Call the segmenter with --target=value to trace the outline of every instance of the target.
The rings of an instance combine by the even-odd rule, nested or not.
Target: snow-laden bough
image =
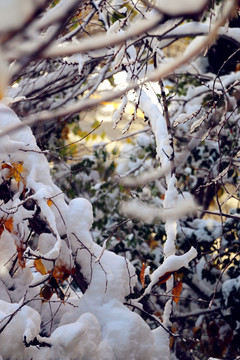
[[[161,329],[152,331],[145,321],[125,304],[127,296],[132,293],[137,279],[133,265],[124,257],[117,255],[98,245],[93,241],[90,231],[93,220],[92,204],[87,200],[79,197],[67,204],[61,191],[52,181],[47,160],[37,145],[30,128],[25,127],[20,130],[6,134],[9,127],[18,126],[20,121],[14,112],[4,105],[0,105],[0,129],[6,133],[1,142],[1,193],[2,199],[0,209],[1,224],[0,229],[0,354],[4,360],[57,359],[83,359],[99,360],[106,359],[159,360],[159,351],[167,346],[165,330]],[[192,249],[186,255],[169,258],[152,275],[152,283],[163,270],[176,269],[187,264],[196,254]],[[72,290],[65,281],[74,278],[79,286],[79,290]]]

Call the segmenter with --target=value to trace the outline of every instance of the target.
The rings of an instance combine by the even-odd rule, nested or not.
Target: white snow
[[[39,150],[29,128],[27,128],[16,133],[6,135],[2,143],[3,155],[9,163],[21,161],[24,169],[23,178],[27,189],[32,189],[33,193],[27,199],[36,201],[48,223],[52,233],[39,235],[37,250],[27,249],[33,256],[40,257],[45,272],[51,273],[53,264],[66,267],[71,269],[74,257],[79,266],[82,274],[88,285],[86,293],[76,295],[72,290],[67,291],[68,300],[66,305],[62,305],[53,322],[53,330],[49,337],[43,339],[39,335],[41,319],[46,321],[51,314],[46,304],[41,305],[40,301],[32,303],[33,309],[24,305],[2,333],[4,347],[0,354],[12,360],[38,358],[42,356],[47,359],[94,359],[98,360],[107,359],[111,360],[127,358],[131,360],[140,359],[157,360],[154,334],[142,318],[123,304],[126,296],[130,294],[136,282],[135,270],[132,264],[126,259],[111,252],[94,243],[90,233],[93,220],[92,206],[90,202],[83,198],[78,198],[71,201],[68,207],[61,196],[55,196],[61,192],[52,182],[49,173],[48,163]],[[17,302],[13,309],[4,311],[3,316],[19,308],[27,291],[27,299],[37,295],[41,286],[41,282],[48,281],[48,274],[38,274],[30,270],[34,265],[33,261],[29,261],[24,269],[17,272],[14,281],[15,286],[21,286],[22,292],[11,294]],[[12,284],[8,272],[11,262],[5,265],[16,251],[15,240],[6,228],[2,234],[2,238],[7,237],[8,246],[2,246],[1,270],[2,280],[6,285],[1,292],[2,304],[11,307],[9,295],[7,289]],[[14,228],[17,228],[23,217],[34,215],[34,210],[22,209],[22,203],[16,194],[11,206],[15,209],[20,209],[12,213]],[[1,105],[1,123],[3,131],[14,122],[18,126],[19,121],[15,114],[5,106]],[[15,326],[20,329],[16,335],[16,357],[12,353],[12,347],[5,340],[5,336],[9,336],[9,332]],[[37,339],[51,345],[51,348],[45,348],[25,347],[23,341],[25,336],[27,342]],[[60,239],[60,234],[65,232],[68,236],[66,242]],[[25,310],[28,315],[20,325],[20,319]],[[52,198],[53,204],[47,203],[48,198]],[[52,299],[58,300],[55,293]],[[58,211],[53,207],[57,203]],[[20,136],[19,132],[24,133],[24,137]],[[7,177],[6,168],[3,173]],[[20,190],[16,187],[17,194]]]
[[[168,273],[172,273],[178,270],[182,267],[188,267],[189,262],[194,259],[197,255],[197,252],[195,248],[191,247],[189,251],[182,255],[176,256],[178,255],[171,255],[166,258],[162,265],[159,266],[150,276],[151,280],[150,284],[147,287],[144,292],[144,295],[150,293],[153,286],[158,283],[159,279],[163,276]]]
[[[194,14],[199,12],[203,10],[209,1],[205,0],[199,0],[195,2],[191,0],[180,0],[182,1],[174,0],[157,0],[156,4],[159,10],[164,11],[162,12],[171,16],[176,16],[188,14]]]
[[[229,305],[228,304],[228,299],[231,292],[231,291],[235,290],[237,292],[239,291],[240,285],[240,276],[239,276],[236,278],[230,279],[225,281],[222,286],[222,292],[225,302],[225,306]]]
[[[10,0],[6,1],[4,0],[0,0],[0,32],[5,32],[19,29],[30,17],[34,11],[36,9],[45,1],[41,0]]]
[[[4,359],[19,360],[24,360],[29,357],[27,355],[28,351],[24,344],[24,338],[28,343],[35,338],[38,334],[40,330],[41,318],[38,312],[25,304],[22,308],[19,304],[6,302],[0,299],[0,327],[6,326],[0,335],[0,350],[1,354]],[[14,319],[7,324],[11,315]]]
[[[92,206],[89,201],[83,198],[78,198],[71,201],[68,207],[65,203],[59,190],[52,182],[47,161],[41,153],[29,128],[5,135],[1,143],[3,151],[2,156],[10,164],[21,160],[24,170],[21,180],[25,185],[27,190],[32,189],[33,194],[29,195],[28,200],[35,200],[39,206],[48,223],[52,233],[42,233],[39,237],[37,250],[32,250],[30,246],[25,250],[41,260],[43,269],[41,274],[36,272],[33,260],[28,261],[23,269],[18,269],[12,280],[8,272],[12,265],[11,258],[16,252],[16,240],[21,244],[17,231],[12,234],[9,229],[4,229],[1,235],[1,260],[0,264],[1,282],[0,302],[1,318],[1,328],[11,316],[10,321],[0,335],[0,352],[3,358],[25,360],[45,358],[49,360],[62,359],[77,360],[94,359],[98,360],[107,359],[111,360],[127,358],[131,360],[140,359],[157,360],[154,335],[150,328],[140,316],[123,304],[126,296],[130,294],[136,282],[135,268],[128,260],[109,251],[93,242],[90,232],[93,220]],[[67,301],[65,305],[61,304],[55,293],[53,297],[53,302],[50,309],[47,302],[42,304],[38,294],[42,283],[48,281],[49,277],[47,273],[51,273],[53,264],[57,267],[63,265],[71,270],[74,257],[88,285],[86,292],[77,294],[70,290],[66,290]],[[15,198],[11,203],[14,229],[21,229],[20,224],[23,218],[34,216],[34,210],[23,209],[21,202],[15,194]],[[5,130],[13,124],[19,125],[19,120],[13,112],[2,104],[0,110],[2,114],[0,121],[1,128]],[[52,316],[56,312],[51,327],[45,325],[46,332],[51,330],[49,337],[39,337],[41,320],[47,323]],[[28,343],[36,339],[52,346],[37,348],[33,346],[25,347],[24,340]],[[60,239],[60,233],[67,233],[68,237],[66,242]],[[13,286],[16,290],[9,292],[8,288]],[[46,203],[50,196],[53,204]],[[58,211],[54,210],[54,204],[57,204]],[[22,232],[27,231],[22,223]],[[6,168],[2,174],[7,177]],[[24,300],[29,304],[22,306]],[[16,187],[16,195],[20,190]]]

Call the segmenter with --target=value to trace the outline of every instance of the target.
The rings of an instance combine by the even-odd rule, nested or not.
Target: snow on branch
[[[216,143],[221,144],[221,130],[228,131],[228,120],[238,122],[238,99],[231,95],[239,86],[239,71],[223,76],[206,73],[202,74],[195,64],[195,58],[202,54],[220,36],[239,42],[239,29],[223,27],[234,9],[236,2],[232,0],[223,2],[220,17],[211,16],[211,24],[200,24],[195,21],[180,24],[180,20],[202,13],[208,4],[206,0],[195,1],[160,0],[146,8],[144,2],[125,5],[124,1],[105,2],[101,0],[86,2],[75,0],[60,0],[57,4],[38,0],[31,6],[27,0],[16,19],[17,4],[14,0],[13,26],[8,14],[1,37],[0,82],[0,100],[11,104],[22,120],[9,108],[0,104],[0,338],[0,358],[6,360],[51,359],[82,360],[86,359],[113,360],[131,359],[170,360],[170,337],[174,331],[171,323],[182,288],[181,277],[187,276],[184,290],[188,299],[189,288],[202,296],[205,283],[203,263],[196,261],[193,279],[182,270],[198,255],[195,248],[186,249],[186,240],[202,248],[199,239],[217,249],[219,258],[222,248],[215,247],[215,239],[221,236],[221,242],[225,245],[223,215],[233,221],[238,219],[238,215],[227,214],[221,210],[222,203],[218,200],[219,212],[205,210],[222,218],[222,232],[210,229],[204,219],[189,220],[199,209],[191,194],[198,180],[196,163],[190,164],[189,156],[198,151],[200,142],[214,143],[212,151],[215,157]],[[137,197],[141,199],[122,203],[121,213],[132,218],[119,222],[119,211],[106,217],[107,229],[115,227],[110,236],[97,229],[102,246],[94,241],[96,227],[93,209],[101,182],[90,188],[96,193],[90,201],[81,197],[70,200],[51,179],[49,163],[43,154],[51,155],[49,150],[41,151],[28,125],[34,125],[37,137],[44,127],[68,125],[67,120],[78,122],[82,111],[86,111],[120,97],[122,102],[113,116],[114,127],[121,121],[131,100],[135,107],[125,130],[137,119],[137,109],[148,122],[154,144],[144,141],[136,146],[141,149],[141,156],[124,174],[138,176],[121,178],[118,182],[122,185],[119,198]],[[219,184],[228,180],[232,170],[237,168],[238,160],[235,153],[230,160],[221,155],[210,168],[203,169],[210,178],[197,188],[201,191],[214,185],[218,196]],[[161,49],[171,42],[187,36],[202,36],[196,41],[192,41],[185,52],[175,58],[166,58]],[[238,283],[231,280],[223,287],[224,307],[228,306],[228,299]],[[221,112],[216,133],[212,114],[217,115]],[[211,97],[212,104],[209,109],[205,103],[205,95]],[[116,248],[127,245],[114,253],[108,249],[116,243]],[[127,222],[127,234],[122,232],[118,229]],[[134,219],[140,219],[139,231],[135,229]],[[183,76],[196,75],[185,81],[181,90]],[[75,174],[70,165],[66,166],[75,180]],[[57,146],[57,150],[63,150],[70,145]],[[137,244],[133,252],[131,246],[135,239]],[[181,131],[187,131],[186,137],[181,138]],[[149,316],[149,323],[139,315]],[[6,90],[7,82],[11,82],[10,90]],[[229,223],[229,232],[236,232]],[[117,73],[121,79],[116,86]],[[143,185],[143,189],[129,190]],[[145,266],[145,257],[151,262]],[[90,132],[72,145],[87,137]],[[183,181],[180,173],[184,168]],[[8,98],[3,98],[5,90]],[[143,167],[147,172],[141,173]]]
[[[155,285],[159,282],[161,282],[163,278],[169,277],[171,275],[176,271],[183,267],[188,267],[189,262],[194,259],[197,255],[197,252],[195,248],[191,247],[189,251],[182,255],[177,256],[175,255],[171,255],[167,257],[163,264],[158,267],[150,276],[151,280],[150,284],[147,286],[144,292],[143,296],[150,293],[154,285]]]
[[[209,2],[209,0],[199,0],[194,2],[190,0],[184,0],[180,1],[176,0],[157,0],[155,6],[154,4],[154,8],[158,10],[163,14],[173,17],[177,17],[190,15],[191,16],[201,14],[207,6]]]
[[[16,30],[23,26],[30,19],[34,12],[40,8],[47,0],[34,0],[36,1],[28,0],[11,0],[13,1],[1,2],[0,7],[0,33]]]
[[[43,111],[38,113],[37,118],[35,115],[26,117],[24,123],[28,125],[35,123],[45,122],[51,119],[69,115],[70,114],[75,114],[86,109],[90,109],[105,101],[109,101],[122,96],[132,89],[136,89],[143,84],[153,81],[158,81],[173,72],[178,68],[184,65],[201,53],[217,36],[219,27],[222,25],[231,13],[235,2],[228,0],[224,6],[222,18],[213,25],[207,37],[205,38],[194,46],[187,52],[182,55],[177,57],[173,60],[161,65],[155,70],[151,72],[148,76],[136,81],[131,81],[131,83],[124,88],[119,90],[106,92],[101,98],[94,99],[78,100],[74,103],[61,108],[53,112],[51,111]],[[110,44],[116,44],[116,36],[122,39],[120,42],[124,41],[129,37],[123,32],[116,34],[110,34],[111,39]],[[146,28],[139,25],[137,28],[143,32],[155,24],[155,26],[157,21],[154,17],[150,25],[147,21]],[[80,45],[76,47],[75,45],[70,45],[74,51],[69,51],[69,55],[85,50],[81,49],[82,43],[84,44],[83,40]],[[10,132],[20,128],[25,125],[20,124],[16,126],[9,127],[8,131]],[[94,45],[97,42],[100,48],[108,44],[103,39],[101,45],[93,38]],[[85,41],[88,47],[88,45],[91,40]],[[57,54],[52,54],[53,56],[57,56]],[[132,31],[136,31],[135,27]]]
[[[184,194],[182,195],[178,195],[177,199],[171,207],[165,207],[162,209],[157,208],[157,207],[141,203],[139,200],[134,200],[126,202],[123,202],[121,206],[121,210],[124,215],[133,219],[137,219],[143,221],[147,223],[154,223],[157,221],[161,221],[165,222],[168,220],[177,220],[187,215],[190,216],[196,212],[196,205],[193,199],[189,193],[184,195],[189,195],[188,198],[183,198]]]
[[[134,38],[151,30],[155,28],[159,23],[162,17],[154,15],[151,20],[140,20],[129,26],[126,31],[116,34],[117,33],[112,33],[101,35],[97,35],[92,38],[84,39],[76,43],[69,44],[69,42],[59,44],[54,44],[43,54],[47,57],[70,56],[76,53],[80,53],[98,49],[106,48],[108,46],[113,46],[117,45],[122,44],[128,40]]]
[[[55,359],[63,356],[67,359],[89,359],[98,358],[121,359],[125,358],[157,360],[159,344],[155,342],[155,334],[138,314],[133,312],[125,305],[125,297],[131,294],[136,283],[136,276],[134,267],[126,258],[119,256],[96,244],[92,239],[90,232],[93,219],[92,206],[87,199],[77,198],[66,204],[62,193],[52,181],[47,160],[36,145],[36,141],[29,128],[25,127],[1,138],[1,178],[0,191],[2,200],[0,208],[1,225],[0,230],[0,275],[2,283],[0,291],[0,342],[1,356],[5,359],[17,359],[36,358]],[[8,125],[17,125],[20,121],[12,110],[1,104],[0,109],[0,125],[3,132]],[[66,281],[72,278],[84,281],[83,291],[71,289]],[[40,333],[48,334],[45,338]]]

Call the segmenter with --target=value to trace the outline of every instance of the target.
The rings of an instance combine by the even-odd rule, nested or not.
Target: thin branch
[[[240,255],[240,251],[238,251],[231,259],[221,272],[220,276],[219,277],[215,286],[212,298],[209,304],[209,308],[210,310],[212,306],[216,296],[217,289],[221,280],[223,276],[223,275],[228,268],[236,258]]]
[[[174,60],[167,64],[164,64],[147,77],[140,80],[132,82],[123,89],[116,91],[110,91],[105,94],[99,99],[89,99],[82,101],[78,101],[74,104],[71,104],[55,112],[45,111],[26,117],[24,122],[11,127],[0,134],[0,138],[7,134],[11,133],[20,129],[27,125],[48,121],[52,119],[72,114],[72,115],[84,110],[94,108],[102,102],[114,100],[115,98],[123,96],[127,92],[133,89],[136,89],[146,82],[157,81],[165,77],[181,66],[185,64],[198,55],[204,49],[209,46],[209,44],[213,42],[217,35],[218,29],[226,20],[230,15],[235,5],[235,0],[230,0],[225,3],[225,7],[222,18],[215,24],[207,37],[190,51],[184,54],[179,56]],[[118,42],[122,43],[122,34],[119,35],[121,40],[114,34],[112,41],[115,46]],[[104,36],[101,44],[99,43],[99,49],[106,45],[106,36]],[[142,34],[150,26],[148,22],[142,30]],[[151,25],[156,26],[157,22],[155,18]],[[97,37],[93,39],[94,43],[94,46],[96,46]],[[52,54],[52,56],[57,56],[62,54]],[[125,32],[123,36],[124,40],[126,36]],[[89,39],[87,41],[88,44]]]
[[[207,315],[212,314],[212,313],[221,311],[222,309],[221,307],[217,307],[215,308],[204,310],[202,310],[190,313],[184,314],[177,314],[170,317],[170,320],[173,321],[182,320],[187,319],[191,317],[197,317],[203,315]]]
[[[83,53],[88,51],[100,49],[112,46],[120,45],[130,39],[136,37],[153,29],[159,25],[162,20],[163,20],[161,16],[155,16],[150,21],[142,20],[132,25],[124,32],[116,34],[117,33],[106,35],[99,35],[92,38],[83,39],[77,44],[62,43],[64,46],[59,47],[57,44],[53,44],[49,49],[45,51],[44,56],[49,57],[70,56],[76,53]]]
[[[174,337],[182,337],[179,334],[171,332],[167,327],[165,327],[158,317],[155,315],[151,314],[143,309],[140,303],[138,307],[137,304],[129,303],[128,303],[123,304],[131,307],[140,311],[147,316],[155,321],[159,325],[170,335]]]
[[[72,142],[69,144],[63,145],[55,148],[55,150],[57,150],[68,147],[75,144],[80,142],[82,141],[90,135],[102,125],[103,121],[102,119],[101,122],[93,129],[85,135],[80,139],[76,141]]]
[[[214,215],[222,217],[222,216],[224,217],[231,218],[236,220],[240,220],[240,214],[228,214],[223,212],[213,211],[205,210],[201,209],[197,209],[197,211],[208,214],[213,215]]]

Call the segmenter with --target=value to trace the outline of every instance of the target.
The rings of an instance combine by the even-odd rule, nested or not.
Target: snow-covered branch
[[[51,0],[22,1],[11,0],[11,4],[0,4],[0,154],[0,360],[58,359],[75,360],[123,360],[159,360],[203,358],[211,356],[219,358],[238,353],[236,338],[239,325],[237,294],[239,290],[239,208],[239,93],[239,17],[234,0],[220,2],[163,0],[134,2],[121,0]]]

